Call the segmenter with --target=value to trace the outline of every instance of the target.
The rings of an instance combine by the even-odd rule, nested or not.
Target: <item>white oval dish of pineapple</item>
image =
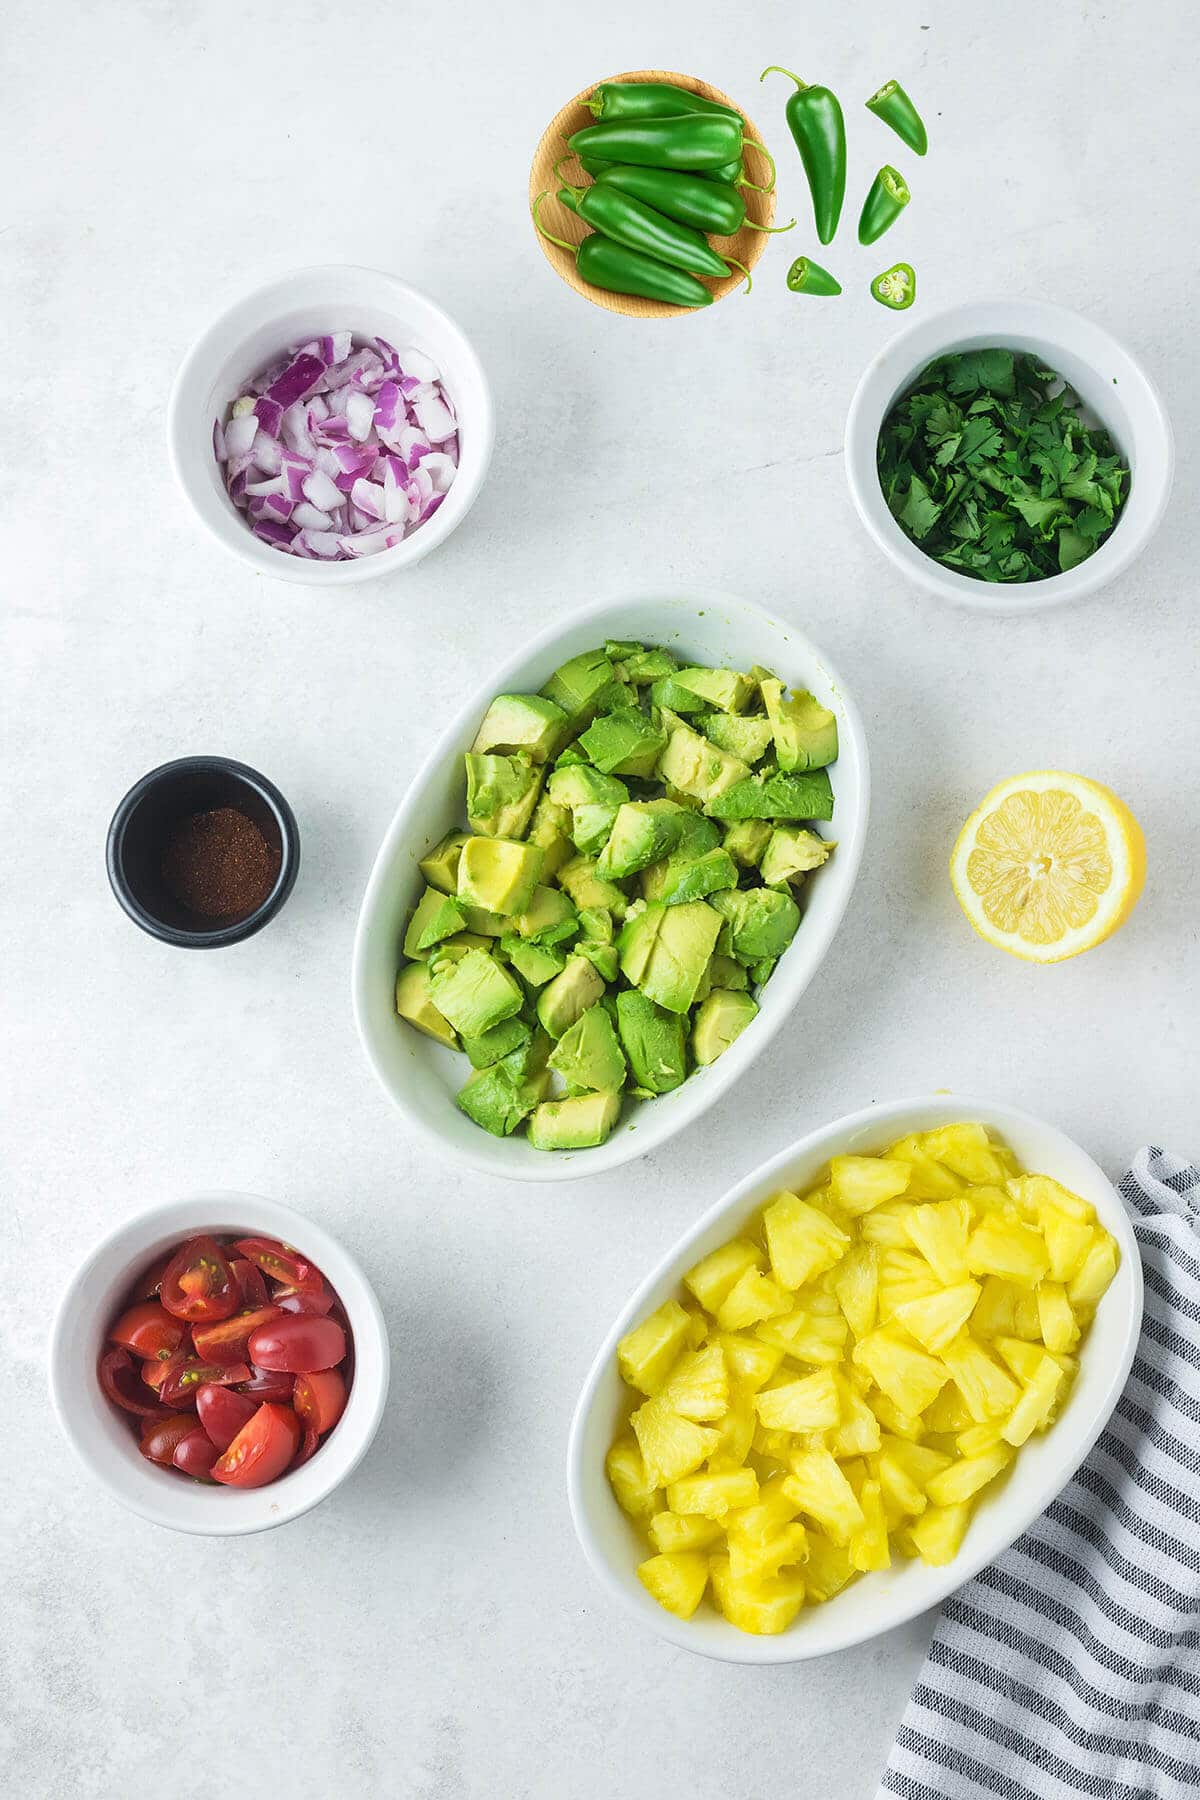
[[[575,1412],[568,1454],[568,1491],[578,1537],[593,1568],[619,1600],[675,1645],[743,1664],[803,1660],[863,1642],[929,1609],[1006,1548],[1058,1494],[1096,1441],[1120,1395],[1134,1357],[1142,1313],[1142,1270],[1129,1220],[1112,1186],[1086,1152],[1053,1127],[1012,1108],[968,1098],[938,1097],[878,1105],[821,1129],[755,1171],[696,1225],[634,1294],[600,1348]],[[913,1135],[933,1132],[947,1160],[914,1176],[910,1197],[896,1196],[895,1167],[861,1164]],[[1006,1192],[1007,1169],[991,1163],[986,1146],[945,1129],[975,1124],[1026,1173],[1058,1184]],[[855,1213],[832,1207],[847,1233],[802,1199],[836,1167]],[[970,1192],[985,1177],[971,1206],[966,1268],[953,1220],[932,1195]],[[861,1280],[855,1257],[865,1224],[892,1294]],[[651,1496],[639,1444],[673,1464],[674,1481]],[[802,1320],[793,1289],[798,1276],[806,1293],[828,1292]],[[654,1405],[617,1372],[619,1345],[625,1371],[661,1396]],[[734,1268],[742,1235],[764,1247]],[[723,1322],[703,1325],[698,1289]],[[903,1224],[905,1206],[925,1214],[911,1234]],[[764,1210],[775,1206],[774,1237],[759,1230]],[[904,1232],[905,1248],[889,1253],[891,1228]],[[830,1241],[810,1244],[809,1224]],[[656,1327],[630,1336],[657,1313]]]
[[[678,599],[637,598],[587,609],[547,631],[466,703],[417,776],[379,851],[360,913],[352,978],[356,1016],[366,1054],[385,1088],[413,1125],[463,1162],[491,1174],[529,1180],[569,1179],[603,1171],[657,1147],[711,1105],[778,1031],[819,965],[842,917],[860,862],[870,796],[866,746],[856,709],[825,658],[800,631],[726,595],[695,595]],[[739,821],[693,814],[720,845],[679,852],[680,875],[701,885],[663,902],[646,885],[674,856],[643,870],[644,857],[615,859],[622,830],[680,818],[681,751],[694,749],[688,720],[672,717],[675,759],[664,777],[655,743],[638,744],[619,766],[645,788],[639,757],[652,757],[657,781],[676,795],[613,808],[616,766],[568,726],[552,760],[541,743],[522,756],[489,753],[527,740],[538,708],[560,730],[579,662],[608,643],[630,693],[644,696],[660,650],[679,671],[728,677],[731,689],[692,722],[714,731],[700,741],[730,782],[750,769],[716,738],[771,727],[757,680],[733,671],[770,671],[825,718],[836,759],[807,776],[777,775],[776,780],[821,785],[833,819],[794,833],[821,853],[776,872],[773,889],[729,835]],[[680,922],[725,929],[723,875],[704,865],[735,861],[739,888],[768,895],[793,935],[778,959],[738,960],[705,939],[699,968],[687,967],[686,994],[668,988],[682,959],[673,938],[660,955],[641,923],[626,932],[604,902],[604,886],[620,888],[634,918],[651,927],[673,908]],[[549,811],[570,820],[562,870],[542,855],[543,815],[520,813],[530,796],[498,791],[516,762],[533,764],[533,800],[558,796]],[[678,1020],[680,1067],[659,1080],[670,1090],[654,1093],[658,1055],[637,1053],[638,1009],[661,1027]],[[492,785],[515,822],[473,824]],[[520,718],[500,720],[498,697],[516,696]],[[554,1040],[548,1071],[531,1061],[540,1041]],[[431,1002],[434,987],[458,1029],[449,1030]],[[607,1093],[607,1069],[620,1067],[624,1092]],[[646,645],[650,657],[621,658],[617,646]],[[690,978],[698,974],[716,997],[706,1002]],[[494,937],[498,906],[513,915]],[[573,937],[558,943],[559,911]],[[617,714],[595,721],[601,737]],[[597,1042],[576,1043],[592,1024]],[[650,709],[651,732],[665,714]]]

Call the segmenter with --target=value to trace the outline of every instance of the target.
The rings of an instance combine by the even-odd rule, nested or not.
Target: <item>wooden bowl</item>
[[[683,307],[635,296],[617,294],[591,286],[578,276],[574,255],[549,242],[534,228],[543,255],[561,279],[589,302],[610,311],[636,318],[663,318],[710,309]],[[552,195],[562,183],[553,174],[554,164],[570,154],[565,140],[574,132],[596,122],[584,103],[599,83],[593,82],[559,111],[542,136],[532,162],[529,190],[530,207],[540,193],[549,188]],[[654,69],[626,73],[606,79],[624,82],[664,82],[741,111],[729,96],[706,82],[670,71]],[[750,270],[756,265],[768,240],[765,234],[746,225],[733,237],[710,237],[714,250],[724,258],[734,257]],[[543,218],[554,233],[577,245],[588,233],[588,227],[574,214],[551,199],[543,205]],[[743,189],[748,220],[770,227],[774,217],[774,196]],[[726,279],[705,281],[717,302],[745,285],[744,277],[734,269]],[[746,137],[762,143],[761,134],[745,114]]]

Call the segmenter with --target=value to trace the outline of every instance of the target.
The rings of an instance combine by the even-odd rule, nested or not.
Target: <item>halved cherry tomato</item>
[[[305,1426],[299,1447],[291,1464],[291,1468],[298,1468],[311,1457],[319,1446],[320,1441],[319,1434],[310,1426]]]
[[[106,1397],[121,1409],[143,1419],[160,1420],[166,1416],[166,1409],[155,1401],[152,1393],[141,1381],[141,1367],[135,1365],[126,1349],[121,1347],[107,1349],[101,1356],[98,1366],[99,1380]]]
[[[206,1363],[192,1357],[185,1357],[169,1372],[160,1389],[160,1397],[166,1406],[176,1408],[192,1405],[201,1386],[210,1383],[222,1386],[231,1386],[248,1378],[250,1370],[246,1364],[218,1364]]]
[[[303,1424],[321,1434],[331,1429],[341,1416],[346,1404],[347,1393],[345,1380],[339,1368],[332,1368],[296,1376],[293,1405]]]
[[[290,1407],[268,1402],[259,1406],[254,1416],[239,1432],[227,1449],[212,1466],[211,1477],[222,1483],[242,1488],[253,1488],[266,1485],[279,1477],[291,1462],[300,1444],[301,1430],[299,1421]]]
[[[271,1371],[252,1365],[250,1377],[238,1384],[238,1392],[254,1398],[257,1402],[272,1401],[290,1403],[294,1386],[293,1378],[285,1372]]]
[[[200,1422],[218,1453],[225,1450],[243,1427],[254,1416],[260,1402],[232,1389],[212,1384],[201,1386],[196,1396],[196,1407]]]
[[[173,1258],[173,1252],[160,1259],[148,1269],[144,1276],[139,1279],[132,1294],[133,1299],[157,1299],[162,1279]]]
[[[171,1316],[156,1299],[137,1303],[126,1310],[110,1330],[110,1340],[128,1349],[138,1358],[163,1361],[178,1349],[186,1334],[186,1327],[182,1321]]]
[[[342,1327],[331,1319],[309,1314],[299,1314],[280,1318],[258,1328],[248,1341],[251,1360],[262,1368],[300,1374],[332,1368],[346,1355],[346,1338]]]
[[[197,1356],[205,1362],[217,1364],[248,1362],[247,1349],[249,1337],[254,1330],[282,1316],[279,1308],[272,1305],[265,1305],[249,1311],[238,1312],[227,1319],[210,1324],[192,1326],[192,1338]]]
[[[316,1267],[293,1248],[273,1239],[253,1237],[237,1241],[234,1248],[239,1254],[254,1263],[270,1277],[286,1285],[304,1289],[320,1289],[324,1284],[324,1278]]]
[[[240,1308],[251,1309],[268,1304],[270,1298],[264,1277],[260,1269],[246,1258],[236,1258],[231,1261],[231,1268],[239,1288]]]
[[[240,1303],[238,1286],[223,1250],[212,1237],[200,1236],[185,1242],[167,1267],[160,1284],[160,1298],[167,1311],[190,1322],[207,1322],[228,1318]]]
[[[171,1468],[176,1446],[196,1430],[196,1419],[191,1413],[175,1414],[166,1413],[159,1420],[148,1423],[141,1433],[139,1447],[142,1455],[159,1466]]]
[[[217,1447],[203,1428],[193,1422],[190,1430],[175,1446],[173,1457],[174,1466],[189,1476],[199,1479],[207,1479],[219,1453]]]
[[[334,1306],[334,1294],[327,1287],[307,1289],[276,1283],[271,1299],[273,1304],[285,1312],[296,1314],[305,1313],[326,1316]]]

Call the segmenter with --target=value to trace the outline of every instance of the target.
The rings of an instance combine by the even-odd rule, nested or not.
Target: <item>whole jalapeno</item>
[[[698,275],[724,279],[730,272],[729,266],[709,245],[700,231],[663,216],[640,199],[616,186],[600,181],[588,187],[564,186],[558,190],[557,199],[590,226],[614,242],[653,257],[662,262]]]
[[[818,236],[823,245],[831,242],[836,231],[844,198],[846,175],[846,139],[844,119],[840,102],[828,87],[805,84],[794,72],[777,65],[770,65],[759,79],[772,72],[784,73],[797,84],[797,90],[787,101],[786,119],[802,160],[811,193]]]
[[[714,296],[700,281],[686,271],[671,267],[642,252],[614,242],[598,232],[592,232],[578,246],[555,236],[541,223],[540,210],[549,190],[538,195],[532,209],[535,225],[542,236],[574,256],[577,272],[584,281],[605,290],[691,308],[701,308],[712,304]]]
[[[734,119],[740,128],[744,123],[742,115],[731,107],[668,83],[607,81],[599,84],[584,104],[598,122],[665,117],[701,112],[718,114]]]
[[[739,119],[720,113],[691,113],[674,117],[622,120],[585,127],[568,137],[568,146],[579,155],[597,156],[609,161],[682,170],[716,169],[741,157],[743,137],[742,125]]]

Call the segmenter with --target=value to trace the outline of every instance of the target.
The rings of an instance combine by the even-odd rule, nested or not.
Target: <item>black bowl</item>
[[[259,931],[282,907],[295,883],[301,858],[297,821],[287,801],[272,783],[249,767],[222,757],[189,757],[165,764],[143,776],[120,802],[110,826],[107,843],[107,869],[113,891],[124,910],[146,932],[164,942],[184,947],[209,948],[237,943]],[[165,846],[174,827],[193,814],[231,805],[252,819],[281,860],[271,892],[256,909],[225,924],[202,919],[180,904],[164,883],[161,870]]]

